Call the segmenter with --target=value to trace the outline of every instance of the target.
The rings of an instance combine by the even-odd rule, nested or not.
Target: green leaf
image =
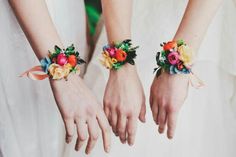
[[[77,68],[75,67],[74,67],[69,71],[72,72],[76,73],[77,72]]]
[[[139,46],[137,46],[130,49],[131,50],[135,50],[139,48]]]
[[[157,67],[156,77],[159,77],[161,75],[161,71],[162,71],[160,67],[158,69]]]
[[[65,49],[67,50],[65,51],[69,51],[72,52],[76,49],[75,48],[73,44]]]
[[[82,64],[86,63],[83,59],[79,58],[78,60],[77,58],[77,62],[78,64]]]
[[[122,42],[127,43],[129,43],[129,45],[132,40],[131,39],[127,39]]]
[[[184,45],[185,44],[184,40],[181,39],[177,41],[177,45],[178,47]]]
[[[113,64],[113,68],[116,70],[120,69],[122,66],[123,65],[125,64],[122,62],[118,62]]]
[[[76,57],[79,57],[79,52],[77,50],[75,53]]]
[[[131,60],[129,60],[128,63],[132,64],[130,65],[135,65],[135,63],[133,59]]]
[[[55,45],[54,49],[57,54],[59,54],[61,52],[61,48],[56,45]]]

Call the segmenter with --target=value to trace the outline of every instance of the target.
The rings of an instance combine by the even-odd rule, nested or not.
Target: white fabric
[[[195,73],[204,81],[206,85],[203,89],[197,90],[190,88],[189,95],[183,107],[179,116],[175,138],[170,141],[164,136],[158,134],[157,128],[153,121],[148,101],[147,102],[147,121],[145,125],[140,123],[136,137],[135,145],[131,148],[125,145],[120,144],[119,139],[113,136],[111,153],[106,156],[113,157],[145,157],[143,156],[152,157],[214,157],[236,157],[236,151],[235,147],[236,143],[236,68],[235,63],[236,58],[235,45],[236,40],[235,36],[236,32],[236,10],[235,3],[231,0],[226,0],[221,7],[211,24],[201,47],[199,51],[199,55],[194,68]],[[181,20],[187,1],[183,0],[136,0],[134,6],[132,34],[134,43],[140,46],[138,50],[138,56],[136,60],[140,77],[144,86],[147,99],[149,98],[149,89],[154,76],[153,69],[156,65],[155,60],[155,55],[159,48],[159,43],[172,39]],[[103,28],[102,32],[97,44],[93,58],[88,67],[85,79],[89,84],[92,90],[96,92],[97,96],[102,100],[105,83],[108,77],[108,72],[98,61],[103,45],[107,43],[105,29]],[[96,156],[102,156],[98,146],[92,155]],[[94,73],[96,70],[96,79],[94,79]]]

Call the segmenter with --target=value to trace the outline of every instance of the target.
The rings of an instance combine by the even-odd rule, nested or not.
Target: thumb
[[[141,110],[139,116],[139,120],[144,123],[146,122],[146,117],[145,119],[146,111],[146,105],[144,102],[142,106],[141,105]]]

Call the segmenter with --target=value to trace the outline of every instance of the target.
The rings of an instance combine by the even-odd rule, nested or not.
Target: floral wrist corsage
[[[179,40],[175,41],[170,41],[166,43],[160,44],[163,48],[163,50],[157,53],[156,58],[156,60],[158,67],[154,69],[154,73],[156,70],[158,75],[162,72],[166,72],[172,75],[175,74],[190,74],[190,81],[193,86],[197,88],[198,88],[204,85],[202,81],[194,74],[193,73],[191,68],[192,68],[194,56],[193,52],[190,47],[186,44],[184,40]]]
[[[62,49],[57,46],[55,46],[53,52],[49,51],[49,55],[40,61],[41,65],[40,66],[36,66],[27,71],[20,76],[27,76],[32,79],[35,80],[42,80],[49,77],[50,78],[54,80],[67,79],[68,75],[73,72],[79,74],[80,70],[79,65],[85,63],[85,61],[79,57],[79,52],[74,50],[76,49],[75,48],[73,44],[72,45],[66,48],[67,49]]]
[[[128,63],[132,65],[136,64],[135,63],[134,60],[137,55],[136,52],[136,50],[138,47],[139,46],[133,47],[132,46],[131,40],[128,39],[121,42],[115,43],[110,44],[103,47],[102,57],[101,62],[106,68],[111,69],[117,70],[121,68],[124,64]]]

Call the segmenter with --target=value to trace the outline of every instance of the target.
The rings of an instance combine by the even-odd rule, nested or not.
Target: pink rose
[[[68,60],[65,54],[64,53],[60,53],[57,57],[57,64],[59,64],[61,66],[65,65],[68,61]]]
[[[118,49],[114,48],[108,48],[107,50],[111,58],[112,56],[114,58],[116,55],[116,50]]]
[[[178,52],[177,52],[173,51],[175,52],[170,52],[168,55],[168,60],[170,64],[175,65],[179,62],[179,56]]]

